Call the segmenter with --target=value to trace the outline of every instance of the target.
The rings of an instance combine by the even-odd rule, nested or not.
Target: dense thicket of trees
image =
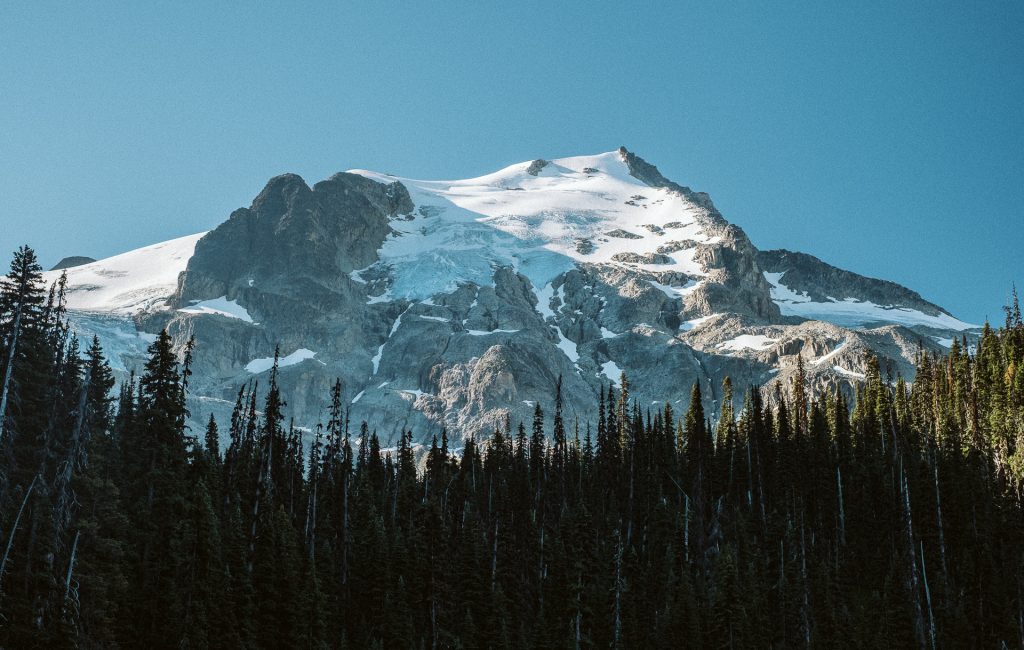
[[[366,425],[350,426],[339,382],[330,393],[326,422],[305,437],[290,423],[273,368],[265,384],[242,387],[230,423],[210,420],[204,432],[185,428],[191,345],[179,359],[165,333],[152,344],[144,370],[118,387],[95,339],[83,352],[65,321],[62,285],[44,293],[33,252],[21,249],[0,289],[0,646],[5,647],[295,648],[864,647],[1007,647],[1024,645],[1024,519],[1024,326],[1015,303],[998,332],[987,327],[973,353],[957,341],[945,359],[921,354],[915,384],[881,375],[874,361],[850,405],[841,392],[809,395],[802,380],[750,390],[735,398],[727,380],[718,423],[708,422],[696,385],[687,412],[642,407],[631,399],[627,378],[595,395],[595,422],[566,422],[555,385],[555,412],[500,428],[487,440],[452,441],[443,433],[425,450],[415,450],[408,432],[387,452]],[[223,451],[216,445],[223,427],[229,443]]]

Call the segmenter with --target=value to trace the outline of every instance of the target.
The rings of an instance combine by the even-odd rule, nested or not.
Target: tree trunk
[[[310,491],[307,512],[306,531],[307,535],[308,552],[312,567],[315,569],[316,522],[317,500],[318,485],[319,481],[317,477],[313,476],[313,485]],[[311,468],[311,472],[315,472],[316,468]]]
[[[933,650],[936,648],[936,629],[931,597],[927,576],[923,543],[923,540],[920,544],[921,562],[922,574],[928,612],[929,624],[929,635],[930,645]]]
[[[690,561],[689,538],[690,501],[688,495],[684,494],[684,556],[687,563]]]
[[[622,562],[623,548],[620,531],[616,531],[617,544],[616,553],[614,607],[614,625],[613,648],[621,648],[621,634],[622,630],[621,609],[622,577]]]
[[[73,543],[65,579],[65,585],[64,598],[65,604],[69,596],[73,571],[76,559],[77,549],[81,530],[75,532],[76,534]]]
[[[37,481],[40,477],[36,474],[33,478],[20,506],[9,534],[7,543],[3,557],[0,561],[0,585],[2,585],[5,567],[10,555],[15,535],[25,508]]]
[[[812,634],[810,598],[810,592],[806,558],[805,535],[805,528],[802,520],[800,530],[801,578],[803,589],[801,612],[801,621],[804,633],[805,647],[809,648],[812,647]]]
[[[750,442],[748,438],[747,445],[747,455],[748,477],[748,489],[747,496],[748,508],[752,507],[753,491],[753,475]]]
[[[494,526],[494,535],[492,547],[492,555],[491,570],[492,574],[491,585],[492,595],[496,592],[497,567],[498,559],[498,541],[499,523],[496,518]]]
[[[2,441],[5,428],[6,416],[10,382],[13,370],[13,365],[16,354],[16,350],[20,329],[20,325],[22,314],[22,306],[19,304],[13,323],[13,327],[8,348],[8,354],[2,387],[0,390],[0,441]]]
[[[349,544],[349,471],[343,471],[343,493],[342,540],[342,560],[341,565],[342,577],[341,581],[343,586],[347,584]],[[348,464],[346,461],[345,465],[347,468]]]
[[[912,519],[912,514],[909,496],[909,487],[905,472],[901,467],[900,471],[901,485],[903,496],[903,511],[907,548],[907,560],[908,566],[907,589],[913,607],[915,636],[919,647],[926,647],[925,630],[922,607],[920,599],[920,582],[916,559],[916,548],[914,542]]]
[[[942,580],[943,592],[948,598],[949,588],[949,581],[944,532],[944,527],[941,504],[941,499],[938,470],[938,458],[933,449],[933,468],[935,491],[938,536],[942,574]]]
[[[845,513],[843,495],[843,487],[841,473],[840,469],[837,464],[836,470],[838,493],[838,498],[840,534],[840,542],[845,546],[846,542],[845,517]]]
[[[54,524],[53,538],[54,548],[59,548],[66,531],[71,522],[76,498],[72,488],[73,475],[76,469],[86,465],[86,441],[84,434],[86,418],[87,400],[91,377],[87,368],[80,390],[74,428],[71,435],[68,453],[54,481],[55,503],[53,516]]]

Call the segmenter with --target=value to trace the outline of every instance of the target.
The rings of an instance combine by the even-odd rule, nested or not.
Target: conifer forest
[[[564,418],[558,381],[551,386],[553,413],[536,408],[532,422],[508,422],[484,440],[438,434],[428,446],[413,445],[414,431],[390,442],[348,416],[340,382],[324,397],[324,422],[309,432],[292,426],[275,367],[262,381],[239,386],[231,421],[210,420],[203,431],[187,426],[192,345],[175,347],[165,331],[150,345],[144,369],[118,382],[98,340],[77,339],[67,321],[63,282],[44,287],[34,252],[18,249],[0,286],[0,643],[1,648],[931,648],[1024,647],[1024,326],[1016,299],[996,327],[986,326],[979,339],[955,341],[946,357],[920,352],[913,383],[891,375],[875,362],[852,394],[836,389],[813,394],[800,375],[784,385],[734,386],[727,379],[717,422],[704,413],[698,384],[685,411],[636,403],[626,376],[594,395],[591,421]]]

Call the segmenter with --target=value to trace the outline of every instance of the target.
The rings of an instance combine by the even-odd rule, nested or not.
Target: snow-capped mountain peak
[[[686,401],[691,382],[701,380],[712,413],[726,374],[739,386],[785,379],[804,355],[814,383],[848,385],[864,372],[864,352],[873,351],[900,372],[911,374],[918,344],[937,351],[970,327],[907,288],[840,270],[806,254],[757,250],[739,227],[727,222],[706,195],[674,183],[633,153],[621,149],[597,155],[525,161],[476,178],[438,181],[410,179],[364,170],[340,173],[311,187],[293,173],[271,179],[249,208],[241,208],[208,233],[179,238],[68,270],[69,300],[76,326],[83,334],[98,333],[124,369],[138,362],[148,338],[165,327],[181,342],[194,333],[198,341],[193,386],[200,394],[193,416],[227,407],[239,383],[265,371],[276,347],[287,360],[279,376],[297,419],[314,421],[327,386],[340,376],[356,419],[364,418],[384,434],[413,426],[424,436],[442,426],[465,433],[491,431],[509,415],[526,420],[534,403],[550,409],[551,387],[560,375],[567,412],[588,407],[594,392],[624,371],[653,398]]]
[[[508,266],[525,275],[535,287],[543,287],[578,263],[601,264],[627,263],[652,272],[674,271],[688,276],[701,277],[704,269],[692,258],[696,248],[683,246],[683,242],[711,243],[716,240],[704,232],[697,220],[700,209],[678,194],[662,188],[653,188],[632,177],[620,151],[596,155],[524,162],[481,177],[451,181],[427,181],[403,178],[362,170],[350,171],[383,183],[401,182],[408,190],[416,209],[410,214],[391,223],[395,233],[383,244],[379,261],[396,271],[390,295],[396,298],[425,299],[440,291],[451,291],[461,282],[489,283],[496,266]],[[429,281],[423,276],[426,266],[432,270]]]

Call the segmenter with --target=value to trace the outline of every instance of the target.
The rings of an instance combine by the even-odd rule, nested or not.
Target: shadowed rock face
[[[390,231],[388,220],[397,214],[410,212],[413,208],[408,192],[400,183],[384,185],[354,174],[339,173],[311,188],[297,175],[287,174],[272,179],[249,208],[237,209],[227,221],[200,240],[184,276],[180,281],[176,304],[183,305],[191,300],[223,295],[233,299],[244,294],[259,281],[262,292],[289,291],[299,282],[335,291],[343,284],[348,273],[376,261],[376,252]]]
[[[617,163],[652,189],[625,201],[637,215],[669,194],[684,198],[682,219],[696,217],[701,234],[680,236],[681,221],[624,223],[585,242],[568,240],[582,256],[590,255],[602,236],[619,247],[646,246],[642,254],[625,250],[604,264],[575,260],[541,288],[514,264],[493,262],[490,280],[463,281],[425,298],[392,297],[397,261],[381,258],[384,244],[436,228],[443,210],[456,210],[454,204],[424,203],[422,189],[344,172],[311,187],[291,173],[272,179],[248,208],[240,209],[199,241],[167,309],[141,316],[140,329],[152,333],[166,326],[180,346],[193,334],[198,342],[193,375],[193,419],[201,423],[211,411],[224,419],[241,383],[266,380],[265,374],[245,369],[253,360],[308,351],[280,371],[280,382],[296,424],[312,428],[322,417],[330,385],[339,377],[355,423],[365,419],[388,442],[410,428],[422,442],[445,426],[452,434],[488,434],[507,420],[529,421],[536,402],[550,415],[556,382],[561,377],[567,424],[592,422],[595,394],[626,371],[641,406],[655,408],[654,400],[685,408],[693,382],[700,382],[709,414],[719,413],[722,379],[729,375],[737,389],[789,379],[802,355],[813,387],[849,387],[865,370],[865,352],[879,354],[883,367],[911,376],[916,345],[940,352],[934,339],[897,325],[856,329],[782,316],[764,274],[785,272],[786,287],[810,294],[901,305],[930,314],[940,311],[911,290],[837,269],[807,255],[757,250],[740,227],[727,222],[706,195],[666,180],[654,166],[622,148]],[[546,183],[568,170],[541,159],[525,165],[517,184]],[[252,320],[179,309],[220,298],[241,306]],[[663,270],[675,255],[691,255],[702,271]],[[467,238],[479,237],[487,219],[467,219]],[[582,184],[607,172],[589,166],[579,171]],[[427,281],[432,267],[417,267]]]
[[[90,257],[82,256],[69,256],[62,259],[49,270],[53,271],[72,268],[95,262],[96,260]]]

